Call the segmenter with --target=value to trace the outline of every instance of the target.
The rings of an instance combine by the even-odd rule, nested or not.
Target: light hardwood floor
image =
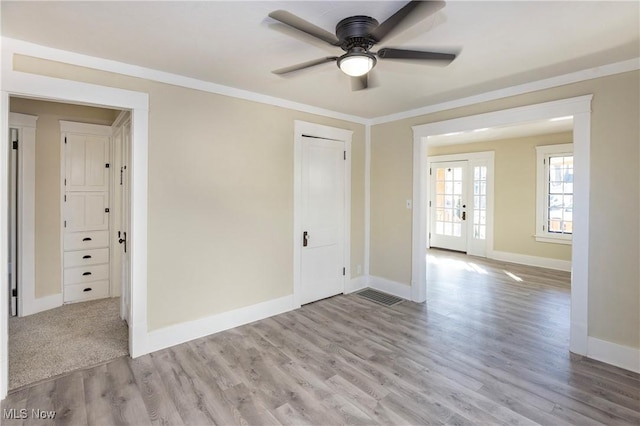
[[[451,424],[640,425],[640,375],[568,353],[569,274],[484,260],[431,250],[429,261],[428,304],[401,303],[388,309],[355,295],[339,296],[307,305],[288,313],[147,355],[135,360],[124,357],[96,367],[75,372],[11,393],[2,404],[2,409],[56,410],[55,424],[133,424],[201,425],[216,424],[315,424]],[[2,419],[2,425],[54,423],[40,420],[9,421]]]

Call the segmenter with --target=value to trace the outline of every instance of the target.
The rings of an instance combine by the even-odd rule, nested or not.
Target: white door
[[[301,223],[303,233],[300,237],[301,251],[301,304],[309,303],[344,292],[344,272],[345,194],[345,142],[313,138],[304,136],[302,140],[301,187]]]
[[[122,268],[121,279],[121,315],[122,319],[129,321],[131,305],[130,302],[131,297],[130,276],[130,220],[131,216],[130,207],[130,168],[129,168],[131,137],[131,125],[128,123],[124,125],[122,135],[122,145],[120,151],[120,174],[121,178],[120,203],[120,219],[119,240],[121,251],[121,264]]]
[[[467,161],[457,161],[453,162],[446,162],[432,163],[431,170],[431,219],[430,246],[463,252],[467,252],[467,210],[468,198],[467,169]]]
[[[109,137],[101,136],[93,136],[67,133],[65,137],[66,165],[65,168],[66,190],[71,191],[109,191],[109,172],[107,164],[109,163]]]
[[[18,153],[16,144],[18,143],[18,129],[10,128],[9,159],[9,210],[8,214],[9,218],[9,246],[8,255],[9,287],[11,304],[10,306],[11,316],[18,315],[17,263],[17,205]]]

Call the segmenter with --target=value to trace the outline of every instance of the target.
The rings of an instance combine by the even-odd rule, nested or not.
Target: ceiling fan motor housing
[[[346,18],[339,22],[336,27],[336,35],[341,43],[340,46],[343,50],[348,51],[355,47],[361,48],[367,51],[376,43],[370,36],[371,32],[379,25],[378,21],[371,17],[359,15]]]

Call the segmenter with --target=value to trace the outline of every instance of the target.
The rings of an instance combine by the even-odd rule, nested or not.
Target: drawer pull
[[[85,255],[84,254],[83,259],[90,259],[93,257],[90,255]]]
[[[83,292],[87,292],[92,291],[92,288],[90,287],[88,287],[84,289]]]
[[[88,237],[84,237],[82,241],[84,242],[85,241],[92,241],[92,238]]]
[[[86,276],[93,274],[90,272],[85,272],[81,275]]]

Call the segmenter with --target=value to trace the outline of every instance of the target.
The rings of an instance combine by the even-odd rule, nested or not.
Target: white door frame
[[[343,293],[345,288],[345,284],[350,277],[350,266],[351,194],[351,155],[352,131],[302,121],[294,120],[294,169],[293,220],[294,224],[293,231],[293,309],[301,307],[300,297],[301,291],[301,261],[302,231],[301,216],[302,212],[301,201],[302,161],[302,142],[303,136],[307,136],[340,141],[344,142],[346,154],[345,175],[345,214],[344,223],[345,227],[344,238],[344,252],[345,274],[343,278]]]
[[[52,301],[58,306],[57,298],[46,298],[36,299],[35,294],[35,145],[37,116],[15,113],[9,113],[9,127],[19,129],[18,158],[17,201],[18,208],[17,241],[18,246],[17,255],[17,263],[14,267],[17,272],[18,306],[18,315],[23,316],[32,314],[48,308]]]
[[[63,102],[107,107],[132,111],[132,142],[131,207],[132,211],[131,229],[132,235],[131,242],[131,301],[132,305],[129,324],[129,351],[132,358],[147,353],[147,206],[148,170],[148,94],[19,72],[13,70],[13,53],[7,48],[2,54],[2,75],[0,99],[0,134],[8,135],[9,96],[17,96]],[[2,278],[0,288],[0,400],[6,396],[8,384],[8,304],[7,256],[6,243],[0,246],[0,274]],[[3,137],[0,148],[0,187],[6,188],[8,184],[7,154],[8,156],[7,137]],[[8,242],[8,208],[7,201],[4,197],[0,203],[0,241]]]
[[[493,252],[494,242],[494,165],[495,151],[485,151],[483,152],[475,152],[455,154],[441,155],[428,157],[427,164],[427,171],[433,167],[433,163],[442,162],[468,161],[468,168],[471,172],[473,167],[479,165],[486,165],[487,169],[487,183],[486,194],[487,198],[486,215],[486,237],[483,250],[476,249],[471,242],[471,232],[473,224],[473,209],[467,209],[470,218],[467,222],[467,254],[486,257]],[[432,212],[427,205],[427,222],[426,227],[427,233],[431,232],[431,222]],[[433,176],[427,173],[427,187],[430,194],[432,184]],[[473,196],[473,191],[467,194],[470,200]],[[469,175],[467,182],[473,182],[473,179]],[[427,247],[430,247],[430,243],[427,238]],[[472,207],[474,203],[469,203]],[[428,205],[429,198],[427,198]]]
[[[570,351],[582,355],[587,355],[588,325],[589,208],[590,192],[590,154],[591,102],[593,95],[587,95],[567,99],[532,105],[437,122],[412,127],[414,136],[413,151],[413,196],[414,200],[412,246],[412,300],[423,303],[426,299],[427,282],[426,277],[426,247],[428,186],[427,182],[428,168],[428,136],[454,132],[469,131],[479,128],[502,126],[522,123],[528,121],[548,119],[564,116],[573,116],[574,158],[574,178],[575,186],[574,201],[580,212],[574,219],[572,259],[571,308],[570,333]]]

